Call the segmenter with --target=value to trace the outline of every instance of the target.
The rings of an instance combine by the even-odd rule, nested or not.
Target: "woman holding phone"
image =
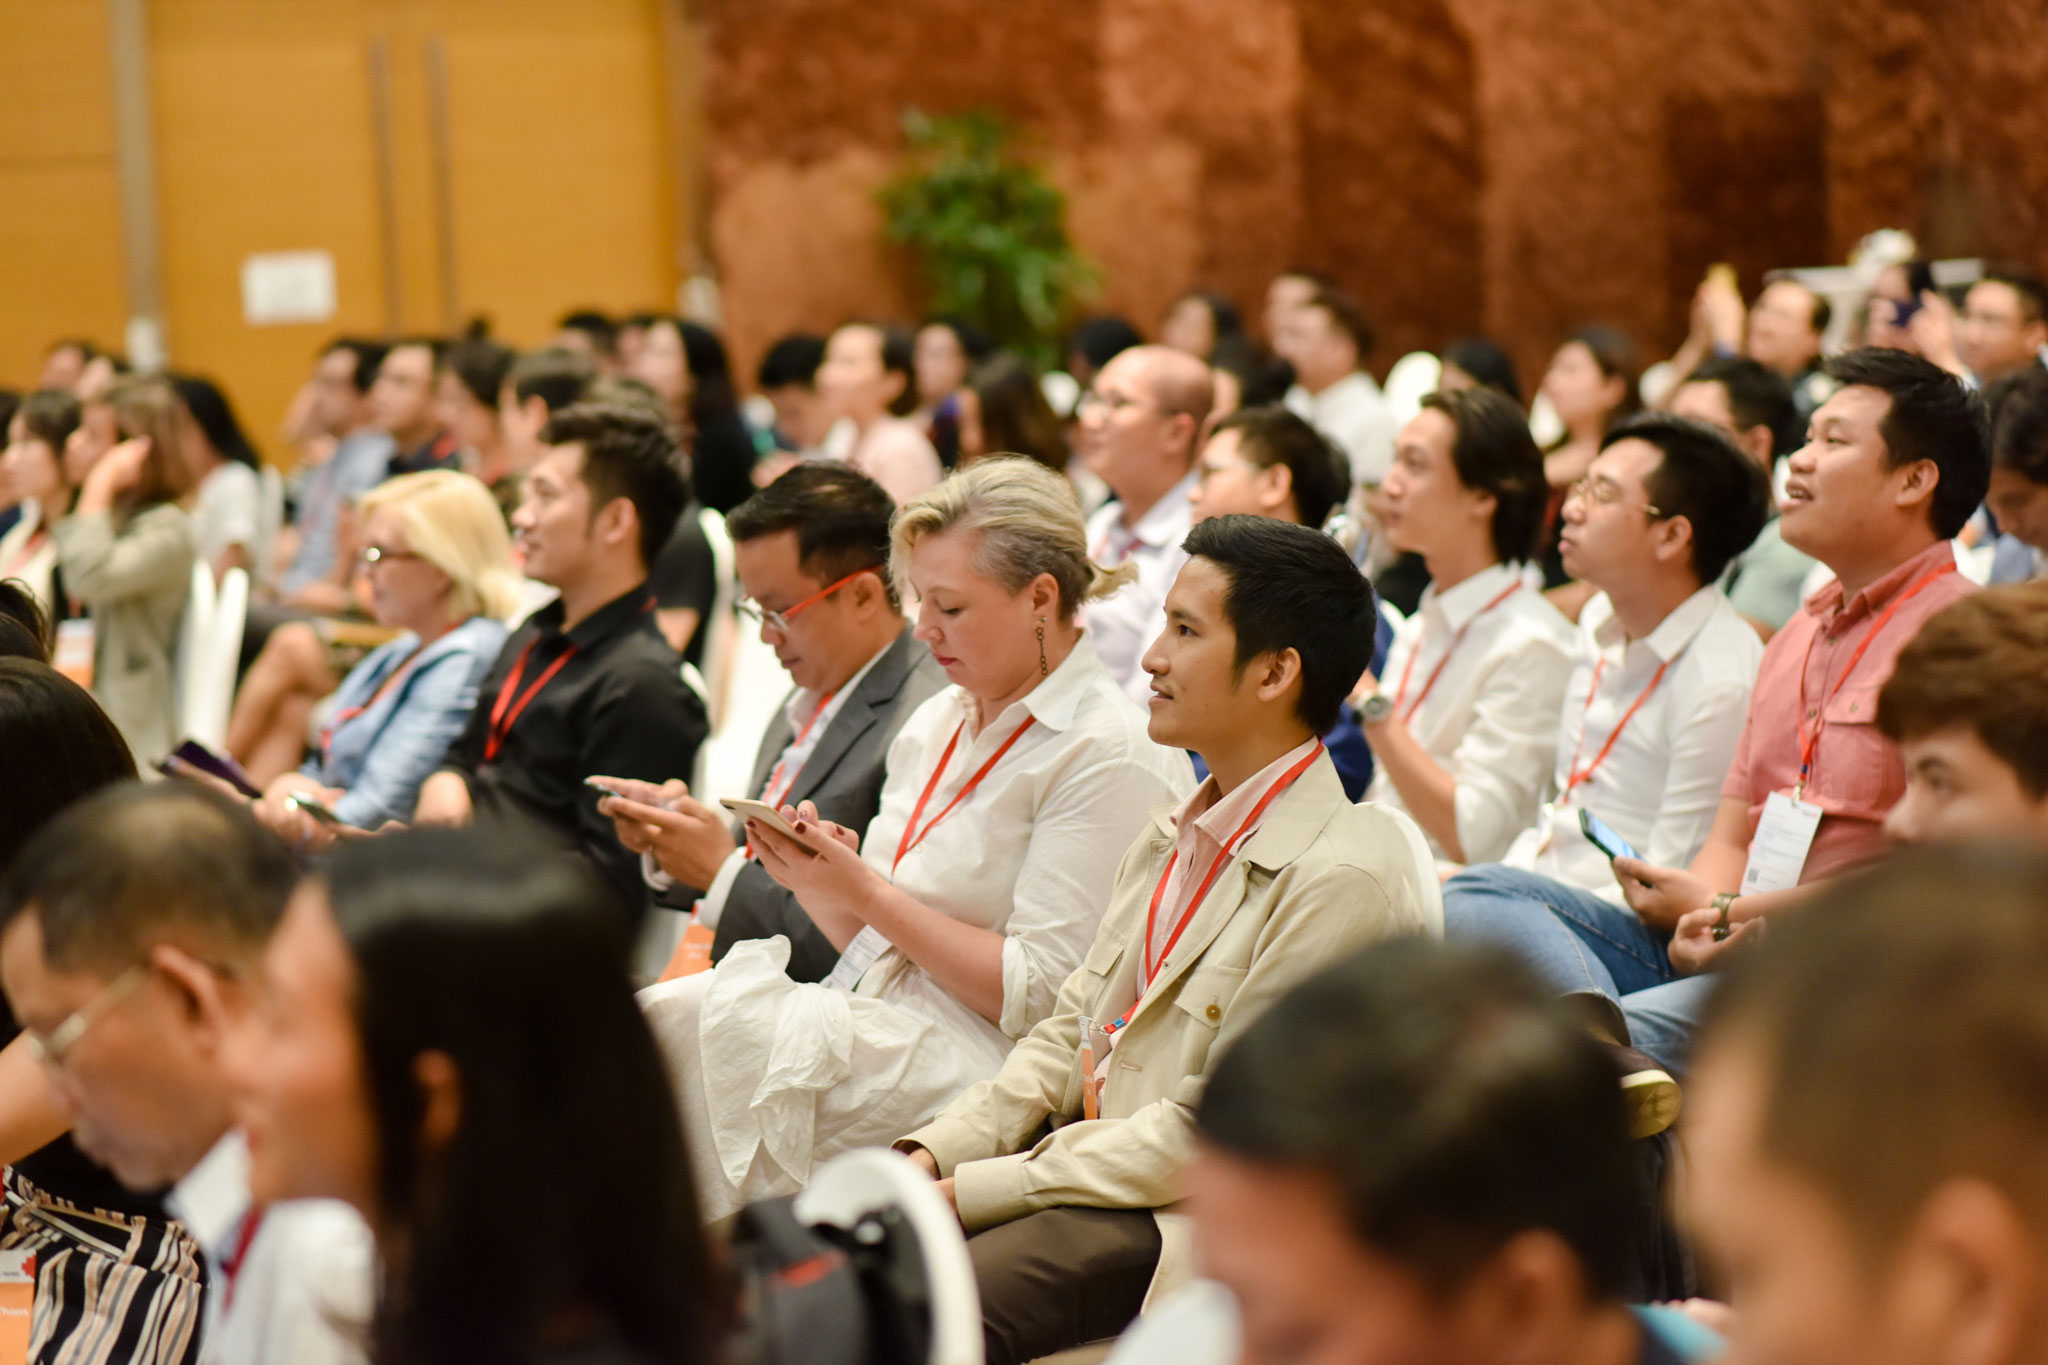
[[[297,797],[331,811],[341,824],[368,829],[411,816],[420,786],[433,771],[475,707],[480,681],[497,657],[519,599],[519,583],[503,521],[486,486],[466,473],[430,471],[394,478],[365,495],[360,505],[372,610],[379,622],[405,632],[367,655],[340,684],[317,747],[300,768],[271,780],[255,809],[259,818],[297,848],[322,847],[334,838],[335,826],[313,817]],[[305,710],[279,708],[304,734]]]
[[[968,1086],[995,1073],[1015,1041],[1042,1019],[1092,941],[1120,860],[1155,806],[1181,800],[1193,785],[1186,755],[1159,747],[1100,662],[1077,617],[1083,603],[1119,589],[1129,575],[1090,562],[1079,507],[1063,478],[1033,461],[982,460],[906,506],[894,522],[892,571],[918,604],[916,632],[954,683],[917,709],[892,745],[880,808],[864,839],[803,809],[784,808],[795,838],[750,820],[749,842],[767,872],[792,892],[843,956],[827,983],[801,986],[784,975],[789,943],[780,937],[739,944],[715,970],[647,989],[641,999],[665,1051],[684,1113],[704,1216],[716,1220],[751,1200],[801,1189],[816,1162],[853,1147],[884,1144],[917,1126]]]

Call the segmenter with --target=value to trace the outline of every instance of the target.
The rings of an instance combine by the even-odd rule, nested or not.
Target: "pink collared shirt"
[[[1901,756],[1875,726],[1877,694],[1891,673],[1896,656],[1927,619],[1975,588],[1961,572],[1944,572],[1924,585],[1878,626],[1888,607],[1930,574],[1954,562],[1954,546],[1944,539],[1908,560],[1845,602],[1839,582],[1826,585],[1770,640],[1762,660],[1745,727],[1722,795],[1747,801],[1752,836],[1770,792],[1791,791],[1800,779],[1801,726],[1822,725],[1803,797],[1824,811],[1800,879],[1809,882],[1873,859],[1886,849],[1881,822],[1905,790]],[[1872,642],[1847,677],[1843,672],[1867,636]]]

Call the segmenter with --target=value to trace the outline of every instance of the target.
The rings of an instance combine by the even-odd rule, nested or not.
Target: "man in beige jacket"
[[[1185,1232],[1165,1210],[1179,1197],[1195,1106],[1212,1058],[1289,985],[1373,939],[1441,931],[1441,913],[1411,821],[1379,807],[1351,805],[1319,740],[1369,659],[1376,615],[1371,589],[1336,543],[1311,529],[1234,515],[1198,523],[1184,545],[1190,556],[1166,599],[1166,629],[1142,660],[1153,680],[1149,732],[1157,742],[1200,752],[1212,775],[1182,807],[1162,809],[1124,859],[1103,925],[1081,968],[1067,980],[1054,1013],[1020,1042],[994,1079],[971,1088],[929,1124],[896,1144],[940,1180],[967,1228],[982,1301],[988,1365],[1013,1365],[1116,1334],[1134,1317],[1152,1286],[1168,1287],[1188,1275]]]

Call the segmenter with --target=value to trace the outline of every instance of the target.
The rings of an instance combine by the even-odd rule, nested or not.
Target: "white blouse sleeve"
[[[1568,652],[1557,639],[1528,634],[1489,660],[1489,675],[1475,703],[1472,723],[1459,741],[1450,766],[1456,785],[1454,800],[1456,824],[1464,863],[1474,864],[1499,860],[1517,833],[1535,821],[1542,792],[1556,761],[1562,698],[1574,664]]]

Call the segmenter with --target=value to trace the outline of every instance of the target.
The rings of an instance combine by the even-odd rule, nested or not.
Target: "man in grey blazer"
[[[877,811],[889,746],[912,711],[946,684],[945,676],[905,623],[887,569],[892,501],[877,483],[842,464],[800,464],[733,511],[727,520],[747,613],[797,685],[761,740],[747,795],[777,806],[811,800],[823,818],[863,832]],[[712,956],[717,961],[737,942],[781,934],[792,943],[788,974],[798,981],[823,980],[840,955],[796,901],[749,857],[739,823],[674,780],[664,784],[608,783],[618,794],[601,803],[626,847],[640,853],[657,901],[687,912],[692,906],[714,933]]]

